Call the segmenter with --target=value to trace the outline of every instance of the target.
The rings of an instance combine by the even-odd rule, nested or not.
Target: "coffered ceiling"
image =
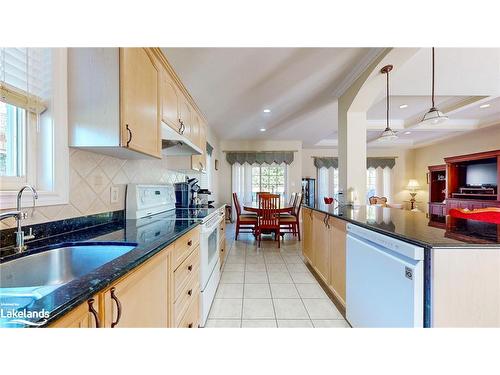
[[[337,99],[378,54],[382,49],[364,48],[163,48],[164,52],[221,139],[244,139],[301,140],[305,147],[337,147]],[[436,105],[451,118],[441,126],[423,127],[417,124],[430,106],[431,69],[429,48],[422,48],[402,66],[395,66],[391,76],[391,126],[401,135],[392,145],[398,147],[416,147],[486,126],[500,126],[500,49],[448,48],[436,48]],[[374,141],[385,126],[385,85],[381,84],[380,91],[373,105],[367,112],[368,130],[368,147],[380,147],[380,143]],[[263,109],[270,109],[271,113],[264,113]]]

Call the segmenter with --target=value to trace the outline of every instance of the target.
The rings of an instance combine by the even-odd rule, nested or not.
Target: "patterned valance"
[[[338,158],[336,157],[314,157],[314,165],[318,168],[331,168],[331,167],[335,169],[338,168]]]
[[[379,167],[383,169],[387,167],[392,168],[395,166],[395,158],[388,158],[368,157],[367,160],[367,165],[366,163],[367,168],[375,168],[375,169]],[[316,168],[338,168],[338,157],[314,157],[314,164]]]
[[[213,151],[213,146],[211,146],[207,141],[206,143],[206,151],[209,156],[211,156]]]
[[[237,163],[242,164],[246,163],[251,164],[272,164],[274,163],[279,164],[283,163],[287,164],[291,164],[294,159],[294,155],[293,151],[272,151],[258,152],[252,151],[254,152],[226,152],[226,159],[230,165]]]

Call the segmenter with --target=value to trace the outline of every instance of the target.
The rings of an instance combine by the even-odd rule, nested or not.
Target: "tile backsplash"
[[[168,160],[124,160],[77,149],[70,149],[70,174],[69,181],[70,185],[69,204],[52,206],[36,207],[32,215],[28,209],[29,218],[23,221],[23,225],[28,225],[111,211],[124,209],[125,203],[125,188],[127,183],[143,183],[164,184],[184,181],[186,174],[168,169]],[[111,203],[111,186],[116,186],[119,191],[118,203]],[[15,220],[10,218],[1,222],[0,230],[15,226]]]

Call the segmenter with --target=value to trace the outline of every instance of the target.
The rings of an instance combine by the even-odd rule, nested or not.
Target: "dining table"
[[[243,210],[247,212],[257,213],[259,215],[260,212],[259,203],[254,201],[252,202],[244,202],[243,205]],[[288,203],[290,202],[281,201],[280,203],[280,207],[278,210],[279,213],[290,213],[294,210],[293,204]]]

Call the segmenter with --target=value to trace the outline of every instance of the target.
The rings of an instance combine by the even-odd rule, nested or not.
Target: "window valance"
[[[379,167],[383,169],[387,167],[392,168],[395,166],[395,158],[388,158],[368,157],[366,164],[367,168],[375,168],[375,169]],[[314,165],[318,168],[338,168],[338,157],[314,157]]]
[[[279,164],[283,163],[287,164],[291,164],[294,159],[294,155],[293,151],[270,151],[258,152],[252,151],[254,152],[226,152],[226,159],[230,165],[237,163],[240,164],[248,163],[249,164],[272,164],[274,163]]]

